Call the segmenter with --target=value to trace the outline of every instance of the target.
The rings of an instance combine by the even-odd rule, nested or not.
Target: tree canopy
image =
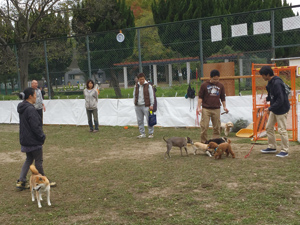
[[[159,35],[161,40],[164,45],[170,47],[179,53],[184,56],[199,56],[199,22],[191,19],[206,18],[202,23],[202,35],[204,56],[208,57],[228,45],[237,51],[254,51],[267,49],[271,49],[271,39],[270,35],[259,36],[253,36],[251,33],[247,36],[234,38],[230,38],[231,30],[231,25],[246,23],[250,32],[253,32],[251,25],[254,22],[267,20],[271,20],[271,12],[255,13],[251,13],[240,16],[231,16],[215,18],[210,19],[209,17],[252,11],[260,9],[275,8],[284,6],[288,6],[286,0],[283,2],[280,0],[255,0],[251,1],[237,0],[204,0],[200,1],[194,0],[153,0],[152,5],[153,18],[156,24],[167,23],[185,20],[193,20],[182,23],[173,23],[159,26]],[[210,26],[222,24],[222,32],[223,40],[212,43],[211,38]],[[281,19],[285,17],[294,16],[294,12],[290,9],[276,11],[275,20],[275,24],[282,24]],[[291,37],[289,33],[277,35],[276,43],[279,43],[283,39],[287,40],[287,38],[295,40],[296,36]],[[188,41],[189,45],[186,44]]]
[[[126,5],[125,0],[107,0],[103,1],[91,0],[84,0],[75,6],[75,8],[72,23],[73,32],[77,35],[84,34],[89,34],[89,47],[91,59],[91,68],[93,73],[95,73],[100,69],[104,70],[107,74],[111,76],[112,82],[118,97],[121,95],[117,78],[112,68],[114,63],[118,63],[132,54],[134,45],[135,29],[125,30],[125,28],[132,28],[135,26],[133,13],[129,6]],[[81,57],[78,60],[80,69],[86,72],[88,71],[88,64],[86,54],[86,39],[79,37],[76,38]],[[122,42],[117,42],[116,36],[122,28],[125,36],[125,40]]]
[[[12,0],[8,0],[1,4],[0,13],[0,30],[4,32],[0,32],[0,43],[10,57],[15,58],[14,46],[16,44],[19,61],[19,69],[21,80],[21,88],[27,87],[29,65],[33,62],[30,56],[30,52],[39,51],[40,55],[42,52],[36,48],[37,44],[33,42],[39,40],[52,37],[65,36],[70,33],[66,14],[63,16],[59,13],[64,6],[61,4],[66,4],[68,1],[50,0],[41,1],[35,0],[22,0],[18,1]]]

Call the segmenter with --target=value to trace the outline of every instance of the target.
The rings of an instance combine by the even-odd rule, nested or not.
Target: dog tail
[[[40,173],[38,171],[34,165],[30,165],[30,169],[32,173],[32,174],[37,175]]]
[[[231,141],[230,139],[229,139],[227,139],[227,143],[229,143],[230,145]]]
[[[164,137],[166,136],[163,136],[163,140],[167,143],[167,142]]]

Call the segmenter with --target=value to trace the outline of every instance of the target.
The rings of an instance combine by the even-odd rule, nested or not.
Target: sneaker
[[[16,188],[23,190],[25,189],[29,189],[30,188],[29,184],[25,181],[24,183],[24,181],[20,181],[18,180],[16,184]]]
[[[150,139],[154,137],[154,135],[153,134],[149,134],[148,138]]]
[[[56,187],[56,182],[50,182],[50,187]]]
[[[284,157],[288,156],[288,153],[286,152],[281,152],[275,156],[280,157]]]
[[[93,132],[92,128],[90,131],[89,129],[89,132]]]
[[[136,137],[140,139],[142,138],[146,138],[146,135],[144,134],[142,134],[138,136]]]
[[[262,153],[276,153],[276,149],[268,148],[266,149],[261,150]]]
[[[96,133],[100,130],[94,130],[93,133]]]

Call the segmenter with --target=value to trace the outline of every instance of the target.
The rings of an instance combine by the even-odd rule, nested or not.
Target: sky
[[[291,4],[290,3],[293,5],[300,5],[300,0],[287,0],[287,3]],[[298,7],[293,9],[295,13],[298,12],[299,12],[300,15],[300,7]]]

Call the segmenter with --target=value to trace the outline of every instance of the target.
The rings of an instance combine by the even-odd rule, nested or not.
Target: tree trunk
[[[12,92],[16,91],[14,89],[14,79],[12,78],[11,80]]]
[[[8,95],[7,87],[7,83],[5,82],[4,81],[5,91],[5,95]]]
[[[29,62],[28,53],[28,46],[25,44],[21,44],[19,49],[19,63],[20,69],[19,67],[20,73],[20,80],[21,85],[20,89],[21,91],[28,87],[28,66]]]
[[[122,98],[121,90],[120,88],[118,79],[116,75],[115,76],[115,72],[112,68],[111,70],[111,84],[113,87],[117,98]]]

